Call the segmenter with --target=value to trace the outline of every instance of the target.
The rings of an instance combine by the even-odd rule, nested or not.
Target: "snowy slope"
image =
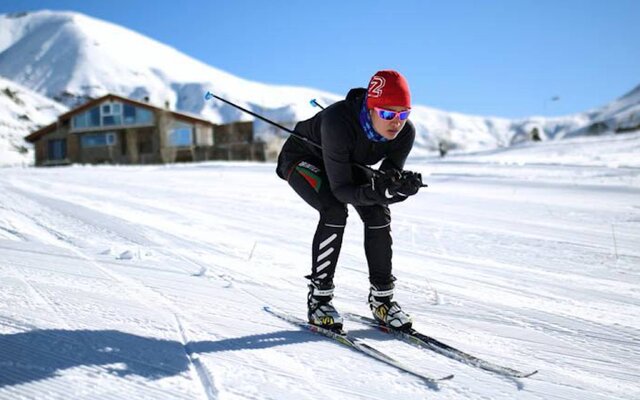
[[[537,165],[550,167],[571,164],[576,166],[595,167],[611,167],[640,168],[640,144],[637,139],[639,133],[631,134],[620,135],[603,135],[599,136],[569,139],[539,143],[525,143],[506,148],[502,148],[472,153],[458,153],[452,158],[451,162],[463,163],[475,160],[477,156],[482,156],[483,161],[506,165]],[[577,142],[581,145],[580,151],[574,151]],[[600,149],[601,144],[606,146],[606,152]],[[415,157],[416,161],[425,158]]]
[[[416,327],[444,341],[489,360],[540,373],[529,379],[509,380],[403,344],[358,324],[348,324],[354,334],[429,374],[455,373],[456,377],[435,391],[411,376],[294,327],[263,312],[265,304],[304,315],[310,244],[318,215],[273,173],[274,164],[216,163],[137,167],[7,168],[0,175],[0,399],[130,399],[318,399],[572,399],[603,400],[640,398],[639,346],[640,328],[640,165],[622,162],[616,167],[588,155],[633,160],[640,145],[640,134],[568,140],[566,147],[553,148],[553,144],[522,146],[515,150],[522,162],[513,164],[512,152],[412,161],[408,167],[422,172],[430,187],[404,203],[392,206],[397,300],[413,315]],[[362,225],[352,211],[336,278],[336,306],[345,311],[366,312],[367,272],[362,246]]]
[[[598,122],[605,123],[608,127],[627,128],[637,128],[640,124],[640,85],[639,85],[631,91],[620,98],[608,104],[601,108],[592,110],[585,113],[588,117],[591,123]],[[569,133],[573,136],[578,136],[584,132],[584,128]]]
[[[306,104],[313,96],[326,103],[337,100],[336,96],[313,89],[268,85],[248,81],[207,65],[163,44],[120,26],[73,12],[40,11],[32,13],[0,16],[0,24],[3,28],[0,38],[0,74],[47,96],[74,105],[88,97],[97,97],[110,92],[138,99],[148,96],[151,102],[162,105],[167,102],[175,109],[201,114],[216,123],[248,118],[236,109],[214,102],[205,103],[203,95],[209,90],[227,99],[251,107],[277,108],[295,104]],[[313,110],[307,106],[307,114],[312,116]]]
[[[24,137],[41,127],[54,121],[59,114],[67,111],[66,107],[26,88],[0,77],[0,166],[15,165],[28,165],[33,164],[34,158],[32,146],[24,141]]]

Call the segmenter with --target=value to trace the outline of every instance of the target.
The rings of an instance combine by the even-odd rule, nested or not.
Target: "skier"
[[[415,128],[408,118],[411,106],[409,86],[405,78],[398,71],[384,70],[376,73],[370,80],[368,89],[360,88],[351,89],[344,100],[333,104],[309,119],[298,123],[294,129],[299,137],[291,136],[287,139],[278,157],[277,174],[288,183],[301,198],[319,212],[319,220],[312,244],[312,264],[307,302],[309,322],[333,330],[342,330],[343,319],[332,303],[334,288],[333,279],[338,260],[348,213],[347,204],[351,204],[359,214],[365,226],[364,243],[369,272],[370,288],[368,303],[376,320],[395,329],[406,330],[411,328],[412,320],[393,299],[395,279],[392,273],[392,249],[390,204],[401,201],[417,193],[422,185],[421,174],[402,170],[415,138]],[[361,166],[375,164],[383,160],[378,171]]]

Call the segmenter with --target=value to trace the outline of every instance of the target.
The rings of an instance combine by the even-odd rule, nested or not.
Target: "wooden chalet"
[[[87,164],[150,164],[215,160],[255,160],[264,161],[264,145],[253,140],[252,122],[239,122],[223,125],[216,125],[199,117],[154,106],[149,103],[109,94],[88,102],[58,117],[55,122],[32,133],[24,139],[35,145],[35,162],[37,166],[63,165],[76,163]]]

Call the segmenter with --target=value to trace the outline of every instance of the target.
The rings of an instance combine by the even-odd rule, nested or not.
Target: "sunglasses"
[[[393,111],[381,108],[375,107],[374,108],[374,109],[380,118],[384,120],[388,120],[389,121],[395,119],[397,115],[401,121],[402,121],[406,120],[409,116],[410,112],[410,110],[400,111]]]

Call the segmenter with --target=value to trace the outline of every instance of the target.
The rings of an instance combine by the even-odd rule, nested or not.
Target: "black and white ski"
[[[380,324],[372,318],[360,315],[350,313],[346,313],[342,316],[349,320],[362,323],[370,326],[375,327],[384,332],[392,335],[398,339],[418,347],[430,350],[460,362],[508,377],[519,378],[526,378],[536,374],[538,370],[531,372],[523,372],[487,361],[459,350],[436,339],[412,329],[406,332],[400,331]]]
[[[420,378],[430,385],[437,385],[439,382],[452,379],[455,375],[449,375],[439,378],[426,375],[408,366],[367,344],[362,340],[356,337],[349,335],[347,331],[337,332],[330,330],[311,324],[304,320],[295,316],[267,306],[263,309],[269,313],[296,326],[321,335],[333,340],[338,343],[369,356],[377,360],[392,366],[402,371]]]

